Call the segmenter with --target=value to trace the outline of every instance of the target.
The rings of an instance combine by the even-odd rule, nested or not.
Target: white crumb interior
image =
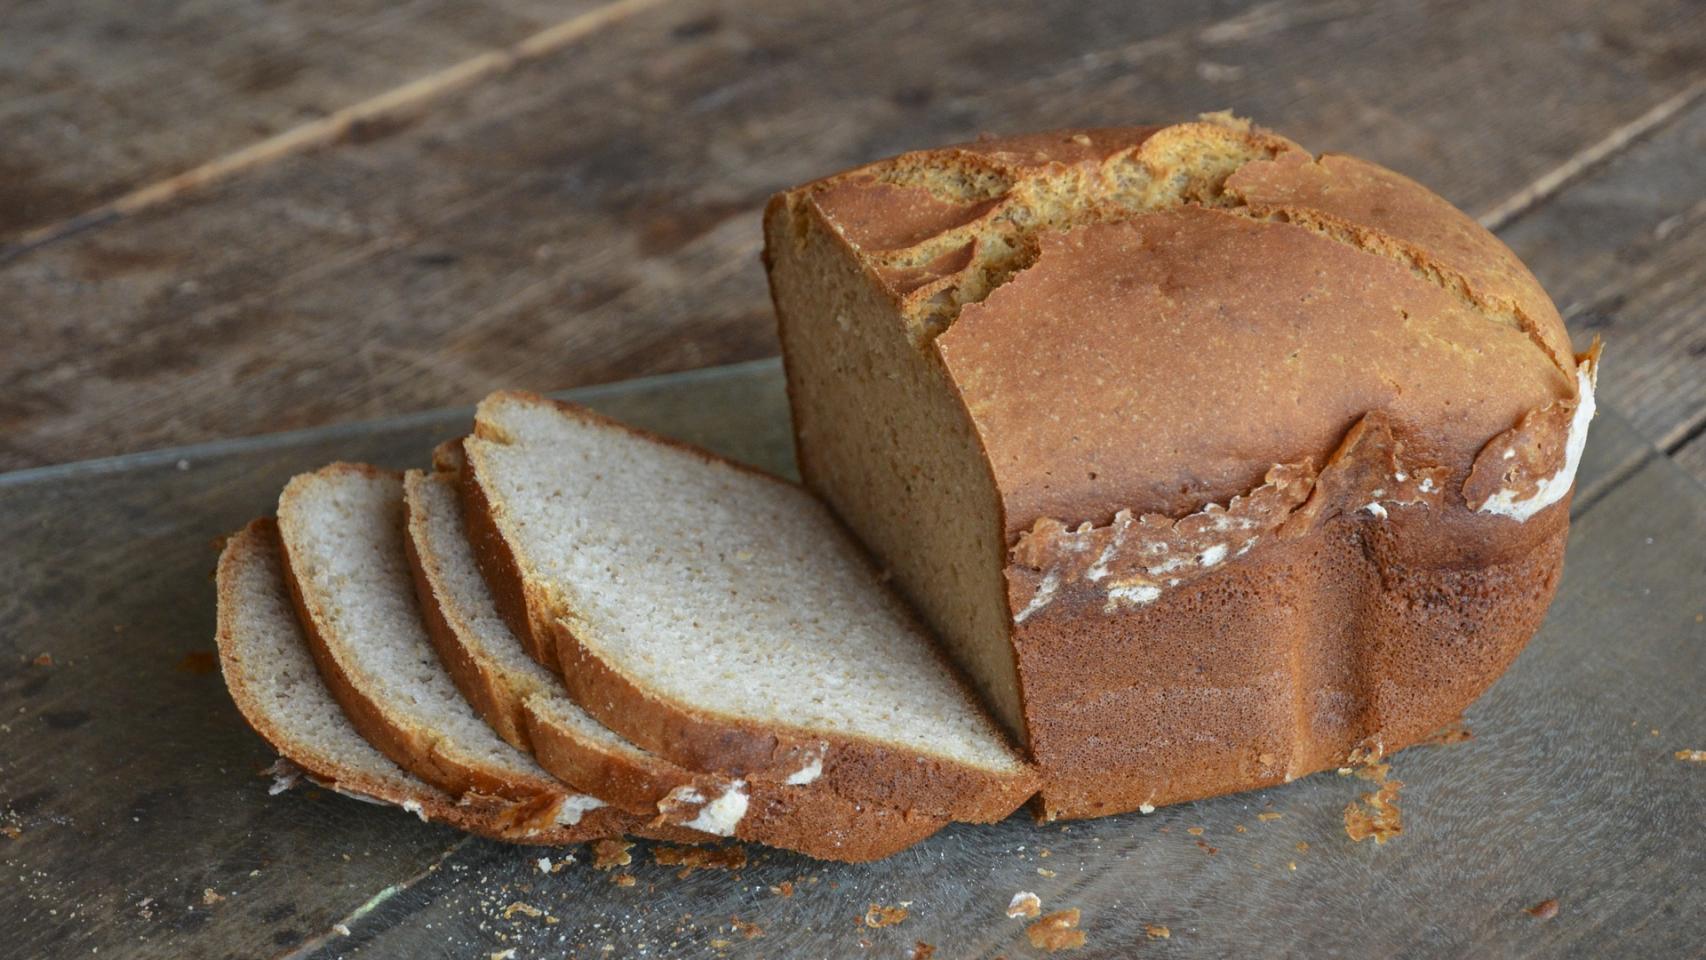
[[[405,553],[402,482],[395,476],[332,469],[294,479],[281,500],[279,520],[301,588],[322,622],[321,633],[351,681],[396,724],[436,737],[435,750],[450,760],[507,780],[548,781],[549,776],[533,759],[502,740],[479,717],[462,696],[434,650],[422,622]]]
[[[411,505],[423,535],[416,547],[432,557],[440,603],[447,617],[459,627],[457,636],[471,657],[492,669],[547,722],[610,748],[636,755],[644,752],[591,717],[568,697],[558,678],[527,655],[521,643],[501,617],[464,533],[462,511],[454,480],[446,475],[411,475],[408,480]]]
[[[365,777],[391,789],[396,796],[430,795],[433,789],[409,775],[361,737],[333,698],[310,655],[283,580],[281,565],[275,551],[256,546],[239,553],[237,562],[226,568],[234,586],[229,635],[232,653],[240,665],[240,677],[227,676],[227,683],[240,684],[280,742],[276,745],[298,762],[316,769],[332,768]]]
[[[481,428],[510,442],[471,438],[466,449],[526,570],[561,598],[576,636],[613,667],[665,697],[731,718],[807,732],[862,737],[987,768],[1014,769],[1018,762],[991,722],[955,682],[925,635],[822,506],[804,490],[524,398],[497,394],[479,408]]]

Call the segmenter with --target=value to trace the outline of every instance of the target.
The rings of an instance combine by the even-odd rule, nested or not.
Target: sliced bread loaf
[[[824,507],[801,488],[696,449],[646,435],[582,409],[528,394],[503,392],[488,397],[479,407],[461,486],[470,541],[505,619],[538,650],[554,646],[567,690],[586,712],[630,740],[687,768],[756,780],[823,784],[841,796],[974,823],[1004,818],[1032,793],[1036,780],[915,620]]]
[[[820,858],[856,862],[888,856],[937,831],[946,821],[845,799],[822,786],[767,783],[689,771],[622,738],[584,712],[567,695],[559,678],[529,658],[513,632],[501,620],[463,532],[462,511],[455,488],[456,451],[441,447],[434,464],[452,469],[430,474],[411,470],[405,477],[409,556],[422,612],[432,640],[457,685],[490,725],[515,747],[531,750],[544,768],[567,783],[591,788],[610,803],[639,815],[658,816],[690,828],[792,850]]]
[[[473,795],[507,800],[517,823],[536,830],[575,825],[590,812],[602,812],[604,801],[556,781],[527,755],[501,740],[464,701],[435,653],[421,621],[404,549],[403,487],[399,476],[364,465],[339,463],[292,479],[279,498],[279,520],[285,576],[315,659],[338,702],[363,736],[407,770],[454,796]],[[625,826],[636,822],[619,816]]]
[[[407,773],[361,737],[336,703],[313,662],[283,578],[276,525],[269,518],[253,522],[226,541],[217,569],[217,643],[224,680],[237,706],[249,725],[287,760],[327,788],[362,799],[400,806],[424,819],[496,839],[549,843],[571,843],[620,832],[624,820],[609,810],[592,810],[573,825],[553,825],[540,832],[514,823],[512,803],[473,796],[461,801]]]

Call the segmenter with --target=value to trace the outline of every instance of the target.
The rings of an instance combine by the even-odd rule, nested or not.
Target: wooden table
[[[396,461],[463,423],[455,408],[500,385],[547,390],[773,356],[776,346],[759,257],[758,208],[774,189],[909,147],[1025,128],[1154,121],[1231,107],[1320,150],[1355,151],[1413,176],[1482,218],[1536,270],[1580,341],[1605,336],[1604,419],[1575,504],[1589,559],[1573,557],[1564,608],[1581,650],[1639,620],[1643,638],[1697,651],[1702,497],[1676,469],[1706,480],[1706,12],[1697,0],[1478,3],[1329,0],[1187,3],[783,2],[779,0],[414,0],[0,3],[0,472],[0,541],[37,559],[0,552],[0,709],[0,829],[1,862],[0,953],[254,956],[256,934],[278,952],[314,955],[435,949],[458,890],[496,899],[533,880],[532,859],[338,801],[238,806],[256,790],[246,768],[264,752],[193,658],[210,636],[208,590],[185,587],[212,563],[207,538],[246,519],[288,473],[337,456]],[[654,401],[644,389],[597,396],[679,431],[727,434],[726,409],[780,423],[774,367],[759,367]],[[1449,942],[1545,953],[1580,929],[1493,926]],[[91,458],[339,424],[311,435],[36,471]],[[1502,689],[1543,703],[1546,688],[1527,657]],[[889,896],[883,870],[829,872],[863,896]],[[1657,502],[1688,507],[1672,523],[1603,519]],[[758,459],[784,460],[785,434],[742,433]],[[698,874],[693,889],[721,909],[737,898],[720,877]],[[1681,571],[1647,602],[1616,579]],[[461,931],[460,957],[503,915],[505,899]],[[83,863],[123,830],[133,863]],[[282,825],[373,842],[296,845]],[[57,793],[56,765],[72,766],[100,791]],[[1618,729],[1662,725],[1634,695]],[[922,917],[879,944],[901,948],[930,929]],[[1618,916],[1659,925],[1674,920],[1631,901]],[[1668,737],[1701,717],[1683,702],[1663,724]],[[1546,876],[1510,897],[1559,891],[1570,879]],[[720,401],[679,406],[694,390],[736,390]],[[596,957],[600,935],[579,917],[577,941]],[[753,878],[794,876],[787,861],[769,861]],[[1656,753],[1654,777],[1685,778]],[[1610,664],[1629,678],[1652,663]],[[335,923],[358,925],[348,950]],[[136,666],[139,648],[170,657]],[[60,662],[32,663],[50,643]]]

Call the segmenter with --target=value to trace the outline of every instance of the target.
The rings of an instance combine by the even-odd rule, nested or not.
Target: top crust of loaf
[[[974,702],[964,685],[821,505],[796,486],[693,448],[641,433],[580,408],[524,393],[498,393],[483,400],[465,450],[464,501],[471,529],[488,528],[479,557],[495,594],[511,596],[512,624],[526,630],[550,622],[569,693],[592,715],[634,742],[691,769],[795,783],[808,772],[838,794],[894,808],[975,821],[1001,819],[1031,795],[1036,779]],[[859,679],[847,682],[847,696],[890,697],[887,686],[865,686],[905,661],[904,676],[942,686],[936,701],[959,734],[949,737],[942,715],[925,724],[941,732],[930,743],[889,740],[822,720],[791,721],[765,713],[769,698],[788,695],[787,685],[756,685],[760,667],[713,662],[743,643],[785,664],[830,634],[813,625],[824,616],[852,631],[836,642],[874,644]],[[713,598],[701,613],[710,618],[725,588],[730,595],[780,593],[776,613],[794,625],[783,634],[781,624],[722,625],[715,637],[672,619],[695,596]],[[670,623],[647,624],[635,610],[657,583],[683,587],[670,602],[652,605]],[[787,606],[795,585],[765,577],[810,577],[821,591],[798,609]],[[706,672],[689,685],[674,682],[661,672],[693,665]],[[623,606],[598,592],[620,580]],[[822,557],[782,555],[807,544]],[[714,530],[717,543],[695,542],[697,532]],[[973,753],[953,756],[943,737]],[[825,676],[812,675],[807,688],[824,689]],[[589,542],[610,555],[585,553]],[[628,537],[649,549],[628,549]],[[843,669],[813,661],[838,676]]]
[[[1532,410],[1579,400],[1577,369],[1562,320],[1534,278],[1501,242],[1446,201],[1398,174],[1352,156],[1312,156],[1289,140],[1221,115],[1170,127],[1064,131],[911,153],[808,184],[772,201],[772,246],[815,225],[835,236],[889,297],[921,348],[936,352],[974,422],[1003,500],[1004,530],[1011,541],[1040,521],[1107,524],[1117,510],[1177,517],[1252,491],[1274,465],[1324,461],[1365,413],[1381,411],[1417,463],[1447,469],[1455,507],[1478,452]]]
[[[321,784],[340,793],[402,807],[422,818],[495,839],[555,844],[575,843],[612,832],[607,817],[590,817],[573,826],[558,826],[540,832],[516,826],[511,803],[473,796],[458,800],[407,773],[361,737],[332,697],[310,655],[284,579],[276,523],[261,518],[227,539],[217,567],[217,645],[226,686],[247,723],[283,756]]]

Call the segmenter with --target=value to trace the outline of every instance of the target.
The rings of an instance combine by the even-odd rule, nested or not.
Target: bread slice
[[[532,751],[543,767],[567,783],[591,788],[613,805],[647,817],[662,814],[672,822],[707,832],[789,849],[820,858],[854,862],[882,858],[911,845],[939,829],[946,821],[846,800],[817,785],[793,786],[693,772],[633,745],[585,713],[567,695],[559,678],[529,658],[514,634],[501,619],[463,533],[463,517],[455,486],[460,451],[442,447],[433,460],[442,470],[431,474],[411,470],[404,476],[408,537],[406,543],[425,624],[444,663],[470,703],[511,745]]]
[[[402,482],[399,476],[364,465],[339,463],[293,478],[280,496],[278,518],[286,578],[316,662],[338,702],[363,736],[404,768],[449,794],[506,801],[520,830],[540,830],[575,825],[590,812],[604,812],[601,798],[572,789],[551,777],[527,755],[501,740],[462,698],[433,650],[416,603],[404,547]],[[618,829],[644,822],[617,815]]]
[[[621,831],[622,821],[611,809],[589,811],[574,825],[553,825],[541,831],[516,828],[510,803],[473,796],[464,803],[404,771],[360,736],[336,703],[314,664],[296,616],[281,567],[277,529],[272,519],[254,521],[226,541],[217,569],[217,643],[224,682],[248,724],[289,762],[327,788],[362,799],[401,807],[427,821],[440,823],[495,839],[541,843],[572,843]]]
[[[533,634],[534,648],[554,647],[567,690],[588,713],[626,738],[689,769],[783,783],[822,783],[841,796],[958,820],[985,822],[1004,818],[1031,794],[1037,781],[918,624],[823,506],[802,488],[698,450],[638,432],[583,409],[529,394],[500,392],[480,404],[461,485],[471,543],[501,610],[517,634]]]

